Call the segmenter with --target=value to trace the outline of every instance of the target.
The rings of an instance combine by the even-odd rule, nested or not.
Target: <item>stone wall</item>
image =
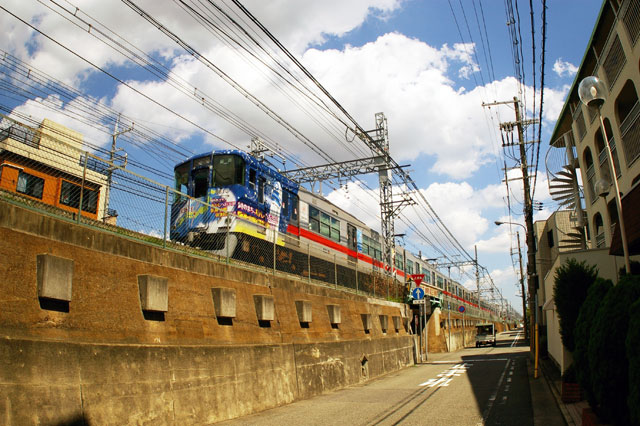
[[[0,411],[3,424],[53,423],[82,418],[94,424],[115,424],[155,422],[174,424],[208,423],[244,415],[368,380],[413,364],[413,337],[406,332],[406,306],[336,289],[229,265],[128,239],[123,236],[48,217],[0,200],[0,352],[3,363],[0,369]]]

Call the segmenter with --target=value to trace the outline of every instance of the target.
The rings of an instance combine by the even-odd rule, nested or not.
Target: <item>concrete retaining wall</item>
[[[243,269],[141,243],[120,236],[55,219],[0,201],[0,396],[0,411],[3,424],[53,423],[83,418],[94,424],[117,424],[155,422],[166,424],[189,424],[208,423],[255,412],[374,378],[413,364],[413,338],[406,332],[406,306],[326,287]],[[260,320],[258,314],[268,308],[269,300],[273,301],[272,319]],[[371,317],[370,330],[364,330],[363,315]],[[339,306],[339,323],[335,323],[335,306]],[[55,290],[44,294],[42,288]]]

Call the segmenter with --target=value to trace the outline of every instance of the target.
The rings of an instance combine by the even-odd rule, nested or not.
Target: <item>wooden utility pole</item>
[[[520,158],[520,163],[523,181],[525,226],[527,233],[526,237],[527,251],[527,278],[529,298],[529,312],[530,336],[532,336],[536,322],[537,314],[536,316],[535,296],[538,286],[538,280],[535,257],[536,248],[533,221],[533,211],[528,170],[528,166],[524,136],[524,124],[533,124],[533,121],[523,122],[520,115],[520,103],[517,97],[514,97],[514,104],[516,121],[515,122],[518,131]],[[534,345],[529,344],[532,349]]]
[[[520,158],[520,165],[523,183],[524,201],[524,206],[523,210],[525,218],[527,253],[527,278],[529,310],[529,336],[533,336],[537,318],[535,302],[536,298],[535,296],[538,288],[538,276],[536,270],[536,263],[535,259],[536,247],[533,223],[533,212],[529,176],[529,167],[526,152],[526,143],[524,133],[524,127],[528,125],[538,123],[536,119],[523,120],[521,116],[519,98],[513,97],[513,104],[515,111],[515,122],[506,122],[500,124],[500,129],[506,131],[511,131],[515,128],[518,134],[518,142]],[[512,103],[510,102],[496,102],[489,104],[483,104],[483,106],[491,106]],[[502,145],[504,147],[516,145],[516,143]],[[534,351],[534,345],[530,343],[531,351]],[[526,318],[526,312],[523,313]]]

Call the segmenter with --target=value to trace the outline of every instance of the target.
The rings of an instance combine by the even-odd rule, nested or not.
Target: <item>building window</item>
[[[63,180],[61,186],[60,203],[72,208],[78,209],[80,204],[81,186]],[[82,196],[82,211],[92,213],[96,213],[97,209],[98,191],[85,187]]]
[[[554,247],[554,241],[553,230],[549,230],[547,233],[547,237],[548,247],[550,248]]]
[[[340,221],[310,205],[309,212],[309,228],[313,231],[339,242],[340,240]]]
[[[44,183],[44,179],[27,173],[22,171],[19,172],[16,190],[18,192],[38,199],[42,199],[43,193]]]

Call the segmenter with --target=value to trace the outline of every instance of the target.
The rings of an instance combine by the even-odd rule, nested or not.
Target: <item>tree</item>
[[[574,337],[575,325],[581,307],[587,296],[587,292],[589,288],[597,278],[597,268],[594,266],[588,266],[585,261],[579,262],[573,258],[567,260],[565,264],[561,265],[557,270],[554,282],[554,290],[553,295],[557,313],[559,318],[560,332],[563,344],[572,353],[575,347]]]
[[[640,276],[634,275],[625,275],[620,280],[606,295],[594,319],[588,355],[591,369],[590,373],[596,400],[599,405],[598,412],[605,421],[611,421],[615,424],[625,425],[629,423],[629,408],[627,404],[627,397],[629,393],[629,364],[625,342],[628,334],[631,305],[640,298]]]
[[[608,291],[613,287],[613,283],[609,280],[598,278],[589,288],[586,299],[584,300],[577,319],[574,337],[575,341],[575,349],[573,353],[573,365],[575,365],[576,375],[579,383],[586,393],[586,397],[591,407],[596,408],[595,391],[593,387],[590,371],[588,352],[590,340],[592,333],[593,321]]]
[[[630,411],[630,416],[631,424],[640,424],[640,331],[640,299],[630,307],[629,328],[626,341],[626,350],[629,367],[629,395],[627,400]]]

